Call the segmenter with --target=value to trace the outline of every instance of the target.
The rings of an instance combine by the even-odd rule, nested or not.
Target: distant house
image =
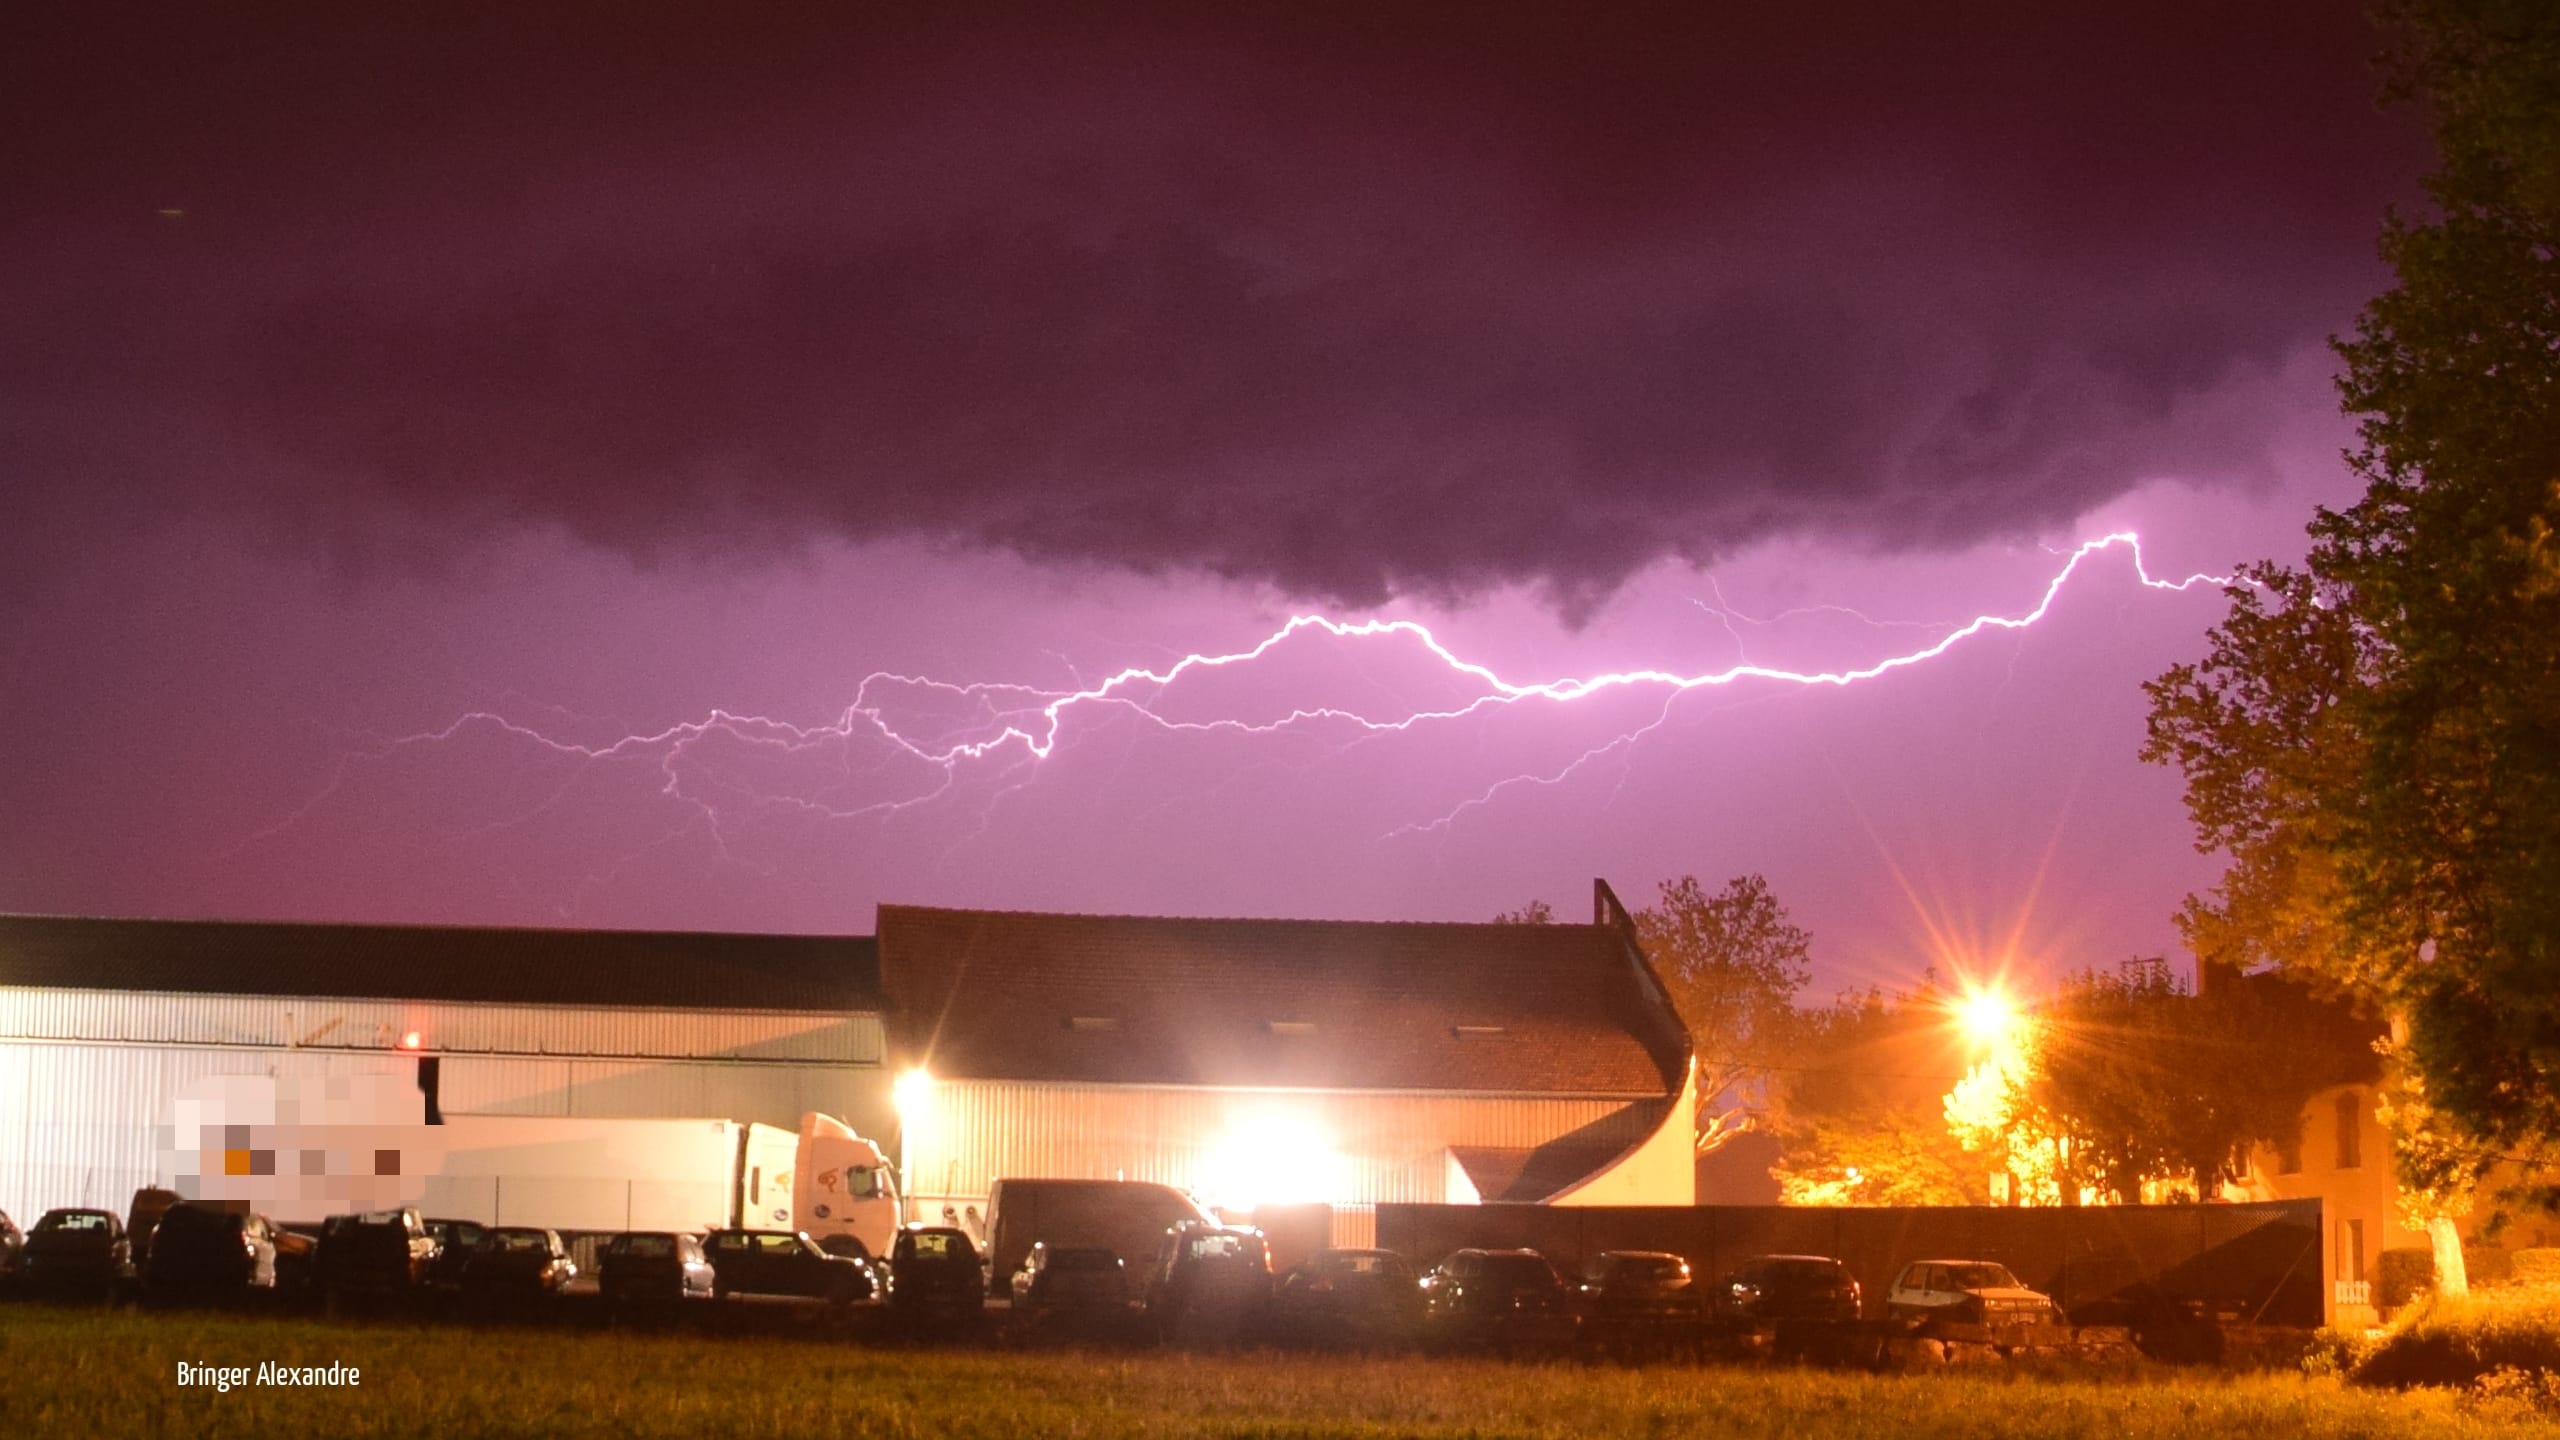
[[[1327,1201],[1352,1209],[1389,1201],[1688,1205],[1693,1199],[1694,1072],[1686,1033],[1639,948],[1624,911],[1602,884],[1593,925],[1440,924],[1066,915],[882,906],[877,931],[910,1189],[929,1211],[978,1205],[999,1177],[1118,1178],[1172,1182],[1230,1209],[1270,1202]]]
[[[2295,1014],[2286,1031],[2290,1043],[2330,1060],[2331,1081],[2308,1097],[2289,1143],[2252,1149],[2240,1176],[2224,1193],[2233,1200],[2319,1199],[2323,1208],[2323,1293],[2331,1326],[2360,1327],[2379,1323],[2382,1310],[2382,1255],[2391,1250],[2431,1251],[2427,1234],[2400,1221],[2391,1135],[2377,1114],[2384,1067],[2374,1044],[2388,1032],[2383,1021],[2341,1002],[2317,999],[2300,984],[2271,971],[2235,977],[2230,971],[2205,966],[2204,984],[2241,983],[2265,987]],[[2541,1245],[2560,1237],[2560,1227],[2523,1225],[2501,1237],[2514,1245]],[[2485,1209],[2456,1223],[2469,1250],[2486,1215]]]

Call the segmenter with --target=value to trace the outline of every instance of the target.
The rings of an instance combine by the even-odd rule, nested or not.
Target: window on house
[[[2336,1099],[2336,1169],[2351,1169],[2361,1167],[2361,1122],[2362,1100],[2361,1092],[2349,1091]]]
[[[2302,1117],[2297,1114],[2289,1131],[2279,1139],[2276,1148],[2276,1173],[2283,1175],[2300,1174],[2302,1167]]]
[[[2363,1283],[2367,1279],[2365,1259],[2363,1223],[2361,1219],[2341,1219],[2336,1224],[2335,1280],[2349,1283]]]

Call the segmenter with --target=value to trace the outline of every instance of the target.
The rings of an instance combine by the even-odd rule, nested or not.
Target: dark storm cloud
[[[1813,529],[1888,544],[1957,541],[2061,519],[2163,471],[2246,478],[2275,415],[2214,403],[2344,323],[2377,280],[2369,237],[2414,162],[2402,125],[2374,116],[2355,7],[2308,3],[2095,20],[2022,7],[1696,7],[1591,25],[1227,9],[1202,18],[1044,24],[987,17],[869,30],[787,18],[761,30],[549,10],[541,34],[437,12],[251,24],[225,15],[39,38],[17,210],[1,237],[0,436],[28,510],[218,503],[341,537],[404,514],[443,534],[542,520],[639,552],[918,533],[1076,563],[1205,570],[1353,600],[1529,579],[1584,599],[1664,553],[1706,557],[1765,535]]]

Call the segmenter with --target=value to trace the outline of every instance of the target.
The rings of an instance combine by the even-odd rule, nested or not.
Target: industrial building
[[[0,916],[0,1208],[24,1219],[58,1204],[114,1205],[158,1178],[154,1137],[184,1087],[207,1076],[413,1075],[442,1113],[727,1119],[789,1127],[816,1110],[894,1143],[916,1215],[968,1214],[1001,1176],[1163,1180],[1226,1206],[1324,1200],[1353,1215],[1384,1200],[1690,1204],[1693,1070],[1687,1039],[1614,896],[1598,885],[1594,925],[1474,925],[1085,916],[881,907],[877,939]]]

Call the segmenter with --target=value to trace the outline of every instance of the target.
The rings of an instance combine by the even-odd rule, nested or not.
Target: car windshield
[[[662,1234],[627,1234],[614,1241],[613,1253],[625,1256],[644,1258],[664,1258],[674,1255],[676,1248],[674,1236]]]
[[[1330,1274],[1387,1277],[1395,1274],[1402,1268],[1400,1260],[1392,1254],[1369,1252],[1333,1252],[1319,1257],[1318,1268]]]
[[[63,1212],[49,1215],[40,1220],[36,1230],[50,1233],[100,1231],[107,1229],[111,1218],[99,1212]]]
[[[1553,1286],[1556,1282],[1553,1270],[1542,1256],[1532,1253],[1490,1254],[1484,1257],[1482,1275],[1487,1280],[1517,1285]]]
[[[1966,1290],[2004,1288],[2021,1288],[2018,1281],[2004,1266],[1994,1263],[1983,1262],[1946,1266],[1951,1288]]]
[[[973,1258],[965,1238],[946,1232],[912,1232],[909,1237],[911,1256],[921,1259]]]
[[[1841,1267],[1835,1262],[1817,1259],[1770,1261],[1761,1273],[1765,1281],[1805,1284],[1822,1284],[1836,1281]]]
[[[493,1232],[487,1242],[490,1248],[513,1252],[547,1252],[550,1248],[548,1236],[542,1231],[509,1229]]]
[[[1235,1233],[1211,1233],[1192,1236],[1187,1243],[1187,1253],[1191,1259],[1201,1261],[1242,1261],[1254,1259],[1259,1248],[1254,1236]]]
[[[1666,1257],[1650,1257],[1630,1256],[1618,1258],[1611,1269],[1605,1272],[1608,1278],[1625,1283],[1664,1283],[1681,1279],[1686,1272],[1683,1262]]]

